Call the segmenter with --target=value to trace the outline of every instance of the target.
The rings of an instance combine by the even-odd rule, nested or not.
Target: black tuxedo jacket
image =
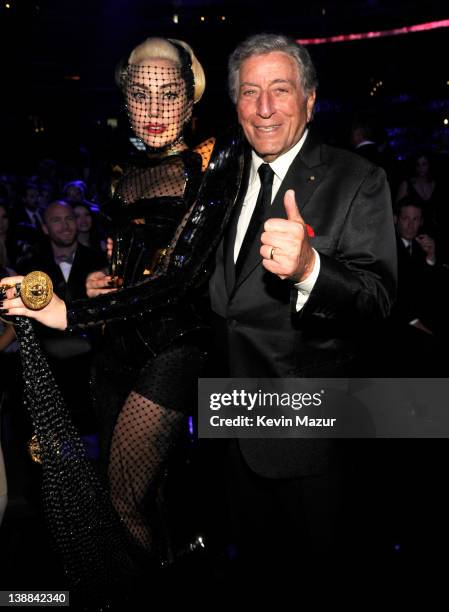
[[[358,155],[363,157],[373,163],[377,165],[381,165],[381,157],[379,154],[377,146],[375,143],[366,143],[354,149],[354,152]]]
[[[21,273],[26,274],[34,270],[40,270],[47,273],[50,277],[53,283],[55,293],[67,303],[77,299],[87,298],[85,286],[85,282],[88,274],[94,271],[100,270],[107,265],[106,257],[103,253],[96,251],[78,243],[70,273],[67,283],[65,280],[59,265],[55,262],[51,247],[47,238],[45,244],[39,246],[39,250],[34,253],[30,258],[24,261],[20,268]]]
[[[401,238],[397,235],[398,274],[398,290],[397,299],[393,313],[393,322],[400,324],[408,325],[414,319],[419,319],[433,331],[438,320],[442,303],[443,289],[447,282],[447,275],[442,267],[437,264],[432,266],[426,263],[426,255],[419,243],[413,240],[411,255],[407,250]]]
[[[43,240],[45,235],[44,235],[39,216],[36,217],[37,225],[35,226],[31,223],[30,219],[23,205],[15,207],[12,214],[12,220],[17,241],[21,243],[32,247]]]
[[[31,221],[24,206],[23,205],[19,205],[13,208],[13,220],[16,225],[20,224],[27,225],[32,225]],[[41,231],[41,225],[39,211],[35,211],[37,223],[36,229]]]
[[[314,233],[310,241],[320,255],[321,268],[317,281],[304,307],[296,313],[297,290],[290,281],[281,279],[262,268],[259,243],[253,245],[237,283],[233,282],[233,248],[235,237],[234,221],[217,250],[215,271],[210,282],[211,308],[225,324],[231,377],[334,377],[348,375],[347,367],[356,356],[357,345],[366,326],[388,315],[395,292],[396,282],[396,246],[389,189],[384,171],[357,155],[322,144],[311,132],[290,167],[271,206],[270,216],[286,218],[283,202],[285,191],[294,189],[301,214]],[[241,450],[250,467],[264,476],[285,477],[320,472],[327,466],[330,445],[324,440],[253,440],[240,440]],[[248,173],[241,189],[241,199],[246,194]]]

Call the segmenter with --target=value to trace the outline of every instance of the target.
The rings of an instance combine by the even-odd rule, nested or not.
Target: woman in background
[[[73,202],[72,207],[75,214],[78,232],[77,239],[83,245],[96,250],[106,251],[106,240],[100,235],[98,219],[97,217],[98,213],[93,212],[87,202]]]
[[[437,182],[435,178],[433,165],[429,154],[421,153],[412,158],[413,169],[411,175],[401,182],[399,186],[397,195],[396,202],[407,196],[414,200],[422,207],[424,218],[425,231],[435,235],[436,212],[438,204],[439,190]]]

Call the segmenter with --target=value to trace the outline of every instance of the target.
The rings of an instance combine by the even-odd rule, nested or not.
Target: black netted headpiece
[[[193,100],[194,94],[194,75],[192,69],[192,63],[190,53],[181,45],[177,43],[170,39],[170,43],[177,49],[179,56],[181,64],[181,78],[185,81],[186,87],[186,93],[188,101]]]

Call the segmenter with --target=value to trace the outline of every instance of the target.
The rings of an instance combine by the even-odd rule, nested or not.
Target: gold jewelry
[[[169,145],[160,150],[151,149],[147,152],[147,156],[151,159],[151,158],[155,158],[159,159],[172,156],[177,154],[188,149],[188,147],[184,141],[183,136],[181,136]]]
[[[32,310],[40,310],[47,306],[53,297],[53,285],[49,276],[43,272],[39,271],[33,271],[23,278],[20,289],[20,295],[26,307]]]
[[[31,458],[34,462],[38,463],[42,463],[42,460],[40,451],[40,447],[36,434],[34,434],[28,443],[28,451]]]
[[[270,260],[273,260],[274,258],[274,252],[276,248],[277,247],[272,247],[270,253]]]
[[[111,278],[109,282],[108,281],[108,286],[112,288],[117,288],[117,289],[123,286],[123,278],[122,278],[118,276],[111,276]]]
[[[14,289],[15,286],[17,295],[19,295],[18,291],[19,291],[18,287],[20,287],[20,283],[16,283],[13,285],[0,285],[0,293],[3,294],[1,299],[5,299],[5,295],[4,295],[8,289]]]
[[[47,306],[51,300],[53,295],[53,285],[51,279],[46,273],[39,271],[33,271],[24,277],[21,283],[10,285],[0,285],[0,293],[4,292],[8,289],[16,287],[17,297],[20,296],[25,306],[31,310],[40,310]]]

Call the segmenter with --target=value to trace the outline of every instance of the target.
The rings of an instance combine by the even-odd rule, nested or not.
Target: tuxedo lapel
[[[327,166],[321,159],[321,144],[313,135],[313,133],[309,133],[303,146],[291,165],[279,188],[264,222],[269,218],[286,218],[284,206],[284,196],[286,191],[290,189],[294,190],[299,209],[301,214],[326,174]],[[260,243],[254,243],[247,257],[238,280],[235,285],[234,290],[244,282],[257,266],[261,264]],[[247,193],[245,188],[243,194]],[[235,240],[235,234],[232,246]]]
[[[42,266],[48,274],[52,280],[55,292],[61,299],[65,299],[66,293],[67,284],[64,277],[60,267],[54,260],[52,253],[45,257],[46,263]]]
[[[301,214],[315,191],[318,187],[326,174],[327,166],[321,159],[321,143],[314,137],[313,133],[310,132],[301,150],[292,163],[277,193],[272,205],[271,216],[274,217],[285,218],[284,199],[285,192],[290,189],[294,189],[297,204]]]

